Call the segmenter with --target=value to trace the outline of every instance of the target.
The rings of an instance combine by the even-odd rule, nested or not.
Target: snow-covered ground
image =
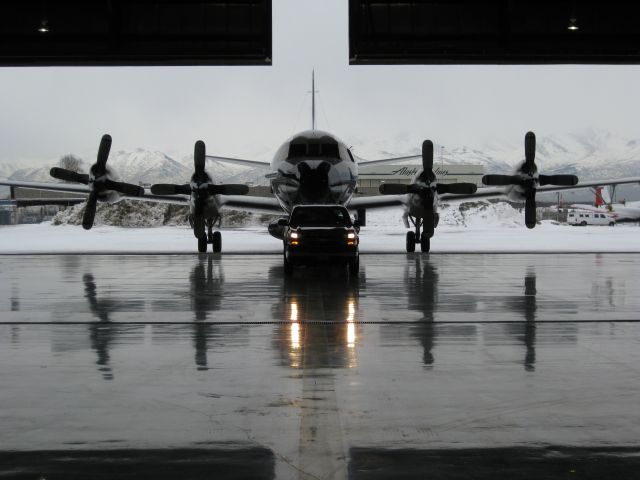
[[[633,225],[621,225],[614,227],[572,227],[545,221],[533,230],[525,229],[521,212],[498,205],[494,207],[473,209],[468,215],[455,209],[450,212],[443,210],[441,223],[431,244],[432,253],[469,252],[640,252],[640,227]],[[40,224],[0,227],[0,254],[95,253],[194,253],[197,249],[196,240],[188,227],[174,226],[139,228],[99,226],[86,233],[80,226]],[[398,208],[368,213],[368,225],[361,230],[361,253],[405,253],[405,230]],[[268,234],[264,225],[243,228],[223,229],[223,253],[281,253],[282,243]]]

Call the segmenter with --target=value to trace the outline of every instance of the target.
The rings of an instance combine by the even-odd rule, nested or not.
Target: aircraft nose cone
[[[308,163],[304,162],[297,165],[300,176],[300,195],[305,203],[321,203],[330,195],[328,174],[331,166],[328,162],[322,162],[317,165],[315,169],[311,167]]]

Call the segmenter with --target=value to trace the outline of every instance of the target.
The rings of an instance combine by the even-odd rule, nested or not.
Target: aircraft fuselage
[[[334,136],[326,132],[317,130],[310,130],[296,134],[286,141],[277,151],[271,163],[271,172],[267,176],[271,182],[272,191],[285,212],[289,213],[294,206],[300,204],[334,204],[347,205],[355,191],[358,177],[356,161],[344,143]]]

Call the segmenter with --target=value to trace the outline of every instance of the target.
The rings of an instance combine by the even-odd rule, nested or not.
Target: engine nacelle
[[[268,227],[268,231],[270,235],[280,240],[284,240],[284,235],[285,229],[287,225],[287,218],[283,217],[270,223]]]
[[[413,193],[409,193],[408,197],[407,208],[408,214],[414,217],[423,218],[427,215],[432,213],[437,210],[439,200],[437,192],[432,189],[423,182],[418,181],[413,185],[417,185],[426,189],[431,189],[425,193],[427,194]]]
[[[539,187],[539,175],[534,165],[535,170],[532,177],[522,172],[522,170],[525,164],[525,161],[521,161],[513,171],[512,176],[517,177],[521,177],[522,181],[531,183],[534,188]],[[508,185],[505,190],[505,196],[510,200],[516,202],[524,202],[526,197],[525,194],[525,188],[520,185]]]
[[[118,192],[113,190],[103,190],[98,193],[97,198],[99,202],[112,204],[117,202],[122,199],[122,195]],[[106,167],[103,177],[110,181],[119,182],[120,178],[119,176],[113,169]],[[93,181],[97,181],[102,177],[98,177]],[[90,173],[90,177],[94,174]]]

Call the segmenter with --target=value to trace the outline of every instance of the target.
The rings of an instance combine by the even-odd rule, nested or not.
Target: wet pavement
[[[278,255],[245,256],[129,255],[0,256],[0,478],[325,478],[483,478],[637,478],[640,457],[640,254],[452,254],[430,255],[362,255],[360,277],[349,279],[345,271],[326,268],[301,269],[286,279]]]

